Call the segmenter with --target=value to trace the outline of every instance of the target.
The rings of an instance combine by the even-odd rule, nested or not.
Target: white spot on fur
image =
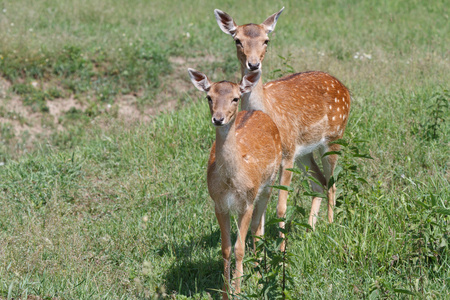
[[[329,107],[330,111],[332,108],[331,104]]]
[[[336,97],[335,100],[336,104],[338,101],[338,99]]]
[[[343,118],[344,121],[346,119],[346,115],[344,115]]]
[[[335,120],[335,116],[333,116],[332,118],[333,122]]]
[[[339,113],[340,108],[338,106],[337,110]]]
[[[340,94],[340,90],[337,90],[337,93]]]

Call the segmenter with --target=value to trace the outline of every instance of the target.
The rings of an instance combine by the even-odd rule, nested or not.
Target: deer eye
[[[235,40],[236,45],[241,46],[242,46],[242,44],[240,40],[238,39]]]
[[[238,102],[239,100],[239,98],[235,98],[231,101],[234,102]]]
[[[212,100],[210,96],[207,96],[206,98],[208,101],[208,103],[212,103]]]

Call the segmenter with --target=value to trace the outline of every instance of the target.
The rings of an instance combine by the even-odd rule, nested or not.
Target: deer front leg
[[[249,206],[244,213],[239,215],[238,224],[238,233],[237,240],[235,246],[236,268],[234,276],[235,284],[235,291],[237,294],[240,293],[240,282],[243,275],[243,260],[245,253],[245,241],[248,230],[253,213],[253,206]]]
[[[334,216],[333,209],[335,205],[335,200],[336,186],[337,185],[333,184],[328,191],[327,196],[328,194],[328,219],[329,223],[333,223]]]
[[[286,186],[290,186],[292,178],[292,172],[285,169],[292,168],[294,163],[294,159],[290,159],[286,161],[280,168],[280,185]],[[286,214],[287,204],[288,191],[280,190],[279,193],[279,197],[277,207],[277,218],[284,218]],[[284,239],[285,235],[280,231],[280,237],[283,239],[280,246],[280,250],[283,251],[285,250],[285,244]],[[285,222],[280,222],[279,227],[283,229],[285,228]]]
[[[230,222],[230,218],[229,213],[221,213],[216,209],[215,213],[220,227],[221,235],[222,248],[222,252],[224,267],[224,271],[223,275],[224,279],[224,283],[222,293],[222,299],[228,299],[228,294],[230,291],[230,271],[231,253]]]

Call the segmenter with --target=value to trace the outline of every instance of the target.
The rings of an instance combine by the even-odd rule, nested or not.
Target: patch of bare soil
[[[147,122],[151,120],[153,116],[157,115],[162,112],[172,111],[178,108],[183,102],[185,98],[191,95],[195,95],[196,91],[193,87],[188,75],[187,68],[196,68],[200,63],[209,62],[211,63],[217,60],[213,55],[201,56],[203,57],[189,58],[179,56],[168,58],[174,69],[170,75],[164,76],[161,80],[162,85],[159,92],[151,102],[153,103],[143,107],[138,105],[137,97],[130,95],[125,95],[117,101],[118,109],[118,117],[128,122]]]
[[[108,112],[115,110],[115,116],[125,124],[142,123],[149,122],[154,116],[164,112],[172,111],[182,106],[186,99],[192,96],[196,97],[196,91],[192,86],[187,71],[187,67],[196,68],[200,64],[207,62],[214,63],[217,59],[211,55],[193,58],[177,57],[171,57],[170,61],[173,67],[173,71],[170,75],[162,76],[160,91],[148,104],[143,104],[138,101],[139,95],[123,95],[117,98],[113,105],[103,104],[102,111]],[[83,111],[87,108],[85,104],[74,97],[73,95],[68,98],[62,98],[50,100],[46,103],[49,109],[47,113],[39,112],[35,112],[28,106],[24,105],[21,97],[11,92],[11,83],[0,76],[0,126],[7,126],[18,141],[26,134],[26,148],[30,147],[35,140],[48,138],[52,132],[65,130],[63,126],[60,122],[60,117],[64,116],[71,108]],[[102,122],[96,122],[100,127]],[[36,86],[40,83],[33,82]],[[5,140],[1,136],[0,141]]]
[[[15,136],[20,136],[23,132],[27,131],[33,136],[40,134],[44,132],[40,121],[42,117],[42,114],[33,112],[31,108],[23,105],[22,100],[17,95],[13,95],[6,100],[6,97],[2,97],[0,103],[0,108],[2,112],[0,116],[0,124],[4,125],[8,125],[12,127],[12,131]],[[0,90],[0,94],[2,93]]]
[[[62,98],[56,99],[54,99],[50,101],[47,101],[47,105],[49,108],[49,112],[52,116],[56,117],[60,116],[64,114],[72,108],[77,108],[75,109],[84,110],[84,106],[74,99],[74,97],[70,97],[72,98],[60,99]],[[54,121],[57,122],[57,119]]]

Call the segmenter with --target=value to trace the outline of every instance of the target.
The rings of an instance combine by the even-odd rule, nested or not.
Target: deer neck
[[[239,158],[237,146],[236,132],[235,119],[228,124],[224,126],[220,127],[216,127],[216,148],[215,150],[216,164],[219,168],[225,172],[225,176],[233,178],[237,173],[240,168],[241,162]]]
[[[241,98],[241,110],[259,110],[265,112],[266,110],[264,99],[264,91],[263,87],[264,87],[262,76],[261,77],[258,82],[253,88],[251,92],[242,95]],[[250,72],[246,69],[247,68],[241,66],[241,71],[242,77]]]

